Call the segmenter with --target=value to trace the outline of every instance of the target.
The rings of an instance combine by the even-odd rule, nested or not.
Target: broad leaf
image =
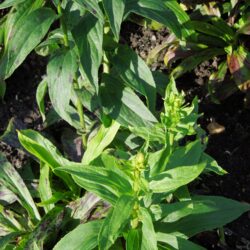
[[[53,249],[54,250],[68,249],[75,250],[90,250],[94,249],[97,245],[98,241],[97,242],[98,237],[98,233],[102,224],[102,221],[98,220],[100,221],[93,221],[83,224],[80,225],[73,230],[61,239],[56,245]]]
[[[169,246],[171,246],[171,250],[204,250],[206,249],[192,242],[187,240],[180,237],[175,236],[170,234],[160,233],[161,232],[157,233],[157,241],[159,242],[163,242],[167,244]]]
[[[0,4],[0,9],[3,9],[8,8],[14,5],[16,5],[25,1],[26,0],[6,0]]]
[[[99,156],[102,152],[112,141],[116,135],[120,127],[120,124],[116,122],[113,122],[113,123],[110,127],[106,128],[102,125],[95,136],[90,141],[87,146],[87,149],[84,154],[82,161],[83,164],[90,164],[90,162]]]
[[[41,201],[43,202],[51,198],[52,196],[52,192],[50,184],[50,178],[49,173],[50,175],[50,170],[49,166],[42,162],[40,164],[40,174],[38,190],[40,195]],[[53,202],[52,204],[44,205],[44,209],[46,213],[55,207],[54,206]]]
[[[154,220],[158,221],[160,220],[163,222],[175,222],[192,213],[193,209],[193,202],[191,201],[185,201],[183,202],[177,202],[169,204],[156,204],[151,205],[150,209],[153,215],[154,219]]]
[[[144,208],[140,208],[141,219],[142,223],[142,243],[141,250],[149,250],[147,249],[153,250],[157,250],[157,243],[156,234],[154,230],[154,226],[152,220],[152,219],[148,211]]]
[[[126,250],[140,250],[141,248],[141,232],[137,229],[131,229],[128,234],[126,238]]]
[[[178,236],[185,237],[191,237],[198,233],[202,232],[206,230],[210,230],[221,227],[237,218],[245,212],[250,210],[250,205],[246,204],[236,201],[222,197],[214,196],[194,196],[192,199],[194,205],[192,213],[188,215],[180,220],[173,223],[156,223],[156,231],[167,233]]]
[[[74,75],[75,75],[77,69],[76,58],[75,53],[71,50],[67,50],[57,53],[51,58],[47,67],[47,75],[48,87],[50,99],[55,110],[61,117],[71,125],[80,130],[80,125],[78,115],[76,110],[70,105],[71,93],[73,86]]]
[[[150,127],[157,122],[156,118],[153,115],[147,108],[140,99],[130,88],[124,87],[120,81],[115,78],[111,77],[107,75],[103,75],[103,81],[104,85],[100,89],[103,108],[105,113],[110,115],[113,119],[120,123],[121,125],[126,127],[130,126],[137,127]]]
[[[47,139],[38,133],[38,132],[30,130],[21,130],[23,131],[18,131],[18,137],[20,142],[25,149],[30,153],[35,156],[41,161],[45,163],[49,166],[50,166],[53,171],[57,168],[68,164],[70,162],[64,158],[53,144]],[[70,189],[75,191],[78,189],[77,188],[74,182],[70,176],[64,173],[56,173],[59,177],[63,179],[66,184],[68,185]]]
[[[40,113],[42,117],[43,121],[45,121],[45,109],[44,98],[46,94],[48,86],[48,84],[45,78],[44,80],[42,80],[39,84],[37,88],[36,95],[36,100]]]
[[[104,22],[104,16],[102,11],[98,4],[98,0],[90,0],[92,1],[86,0],[73,0],[76,2],[81,6],[83,6],[85,8],[93,15],[101,21]]]
[[[119,236],[123,229],[127,224],[129,220],[134,204],[134,198],[130,196],[126,196],[122,195],[117,201],[114,207],[110,212],[104,221],[99,234],[99,248],[102,249],[106,250],[107,249],[115,243],[115,241]]]
[[[207,48],[209,49],[204,49],[199,52],[195,53],[195,57],[191,56],[185,59],[172,71],[172,75],[176,78],[180,77],[180,76],[189,71],[193,69],[198,65],[201,63],[214,57],[217,56],[225,54],[225,53],[224,49],[212,48],[214,49]]]
[[[132,12],[145,17],[156,21],[165,25],[179,38],[181,38],[181,27],[173,11],[169,10],[165,4],[161,1],[143,0],[127,0],[126,3],[126,13],[128,13]]]
[[[33,230],[28,236],[28,237],[24,245],[24,249],[43,249],[45,241],[49,239],[51,237],[56,238],[57,234],[59,231],[60,227],[63,222],[64,216],[64,212],[62,207],[55,207],[55,208],[45,215],[40,222]]]
[[[132,194],[132,187],[129,178],[125,175],[117,171],[113,171],[110,169],[106,169],[102,167],[84,166],[84,165],[80,167],[76,166],[72,163],[65,167],[60,167],[55,171],[63,171],[68,173],[72,175],[76,183],[83,188],[89,191],[94,193],[112,204],[116,202],[117,198],[124,194]]]
[[[0,78],[5,79],[9,77],[14,71],[24,60],[31,51],[36,47],[46,34],[49,30],[50,26],[56,18],[55,13],[50,9],[45,8],[41,8],[32,12],[24,18],[23,17],[22,22],[18,22],[14,32],[5,50],[0,62]]]
[[[25,208],[34,221],[38,221],[41,218],[39,213],[34,202],[30,193],[21,177],[15,169],[7,160],[1,152],[0,153],[0,184],[7,187],[10,190],[15,194],[17,195],[19,203]]]
[[[115,36],[117,42],[119,41],[119,37],[121,25],[125,8],[125,0],[103,0],[102,3],[103,1],[104,8],[107,15],[108,16],[111,28]]]
[[[127,85],[146,97],[148,106],[153,113],[155,109],[156,95],[156,85],[152,74],[146,63],[132,50],[128,47],[124,46],[120,46],[116,55],[110,60],[113,64],[115,71],[117,71],[119,75],[126,84]]]
[[[190,166],[182,166],[171,169],[161,173],[151,178],[149,185],[150,188],[153,192],[158,193],[168,192],[176,190],[176,189],[189,183],[196,179],[203,171],[206,166],[207,162],[201,162],[196,165]]]
[[[101,20],[91,15],[85,15],[76,27],[72,30],[72,34],[76,44],[82,68],[85,76],[94,87],[95,85],[96,92],[98,92],[98,72],[102,61],[102,57],[103,31],[103,24]]]

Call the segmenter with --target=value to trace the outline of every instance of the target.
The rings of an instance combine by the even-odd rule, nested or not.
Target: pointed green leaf
[[[119,41],[119,37],[121,24],[123,19],[123,16],[125,8],[125,0],[103,0],[102,3],[103,1],[104,8],[109,20],[111,28],[115,36],[117,42]]]
[[[80,225],[73,230],[61,239],[56,245],[53,249],[54,250],[70,249],[71,250],[90,250],[94,249],[97,245],[98,241],[97,242],[98,237],[98,233],[102,224],[102,221],[93,221]]]
[[[157,242],[156,235],[153,224],[152,219],[148,211],[144,208],[140,208],[141,217],[142,225],[142,245],[141,250],[149,250],[147,249],[153,250],[157,250]]]
[[[171,246],[171,250],[204,250],[206,249],[192,242],[187,240],[180,237],[175,236],[170,234],[160,233],[161,232],[157,233],[157,241],[159,242],[163,242],[167,244],[169,246]]]
[[[24,248],[22,249],[44,249],[44,244],[50,237],[55,238],[56,238],[57,234],[59,231],[60,227],[63,222],[64,216],[64,211],[62,207],[56,207],[50,211],[44,216],[40,222],[33,230],[28,236],[28,237],[24,244]]]
[[[11,34],[11,38],[8,43],[6,49],[5,47],[4,53],[0,61],[0,78],[5,79],[9,77],[14,71],[25,59],[30,52],[36,47],[46,34],[49,30],[50,26],[56,18],[55,13],[51,9],[45,8],[41,8],[32,12],[24,18],[23,17],[22,22],[18,22],[15,28],[15,33]]]
[[[118,122],[123,126],[128,127],[128,126],[139,127],[150,127],[158,121],[153,115],[147,108],[136,94],[129,88],[124,88],[121,82],[115,78],[111,77],[105,74],[102,79],[104,84],[100,89],[103,108],[105,113],[109,114],[112,118]]]
[[[72,30],[72,34],[76,44],[82,68],[85,76],[94,87],[95,85],[96,92],[98,92],[98,72],[102,61],[102,57],[103,31],[103,24],[101,20],[91,15],[85,15],[76,27]]]
[[[64,158],[53,144],[47,139],[38,133],[38,132],[30,130],[21,130],[23,131],[18,131],[18,137],[20,142],[25,149],[30,153],[35,156],[41,161],[45,163],[49,166],[51,167],[52,171],[53,171],[57,168],[68,164],[70,162]],[[64,173],[56,173],[59,177],[63,179],[65,183],[69,186],[70,189],[75,191],[78,189],[76,185],[70,176]]]
[[[125,46],[120,46],[115,57],[111,59],[111,63],[112,62],[115,69],[119,75],[126,84],[127,85],[146,97],[148,106],[153,113],[155,109],[156,97],[156,85],[152,74],[146,63],[131,49]]]
[[[46,94],[48,86],[48,84],[45,78],[44,80],[42,80],[39,84],[37,88],[36,95],[36,101],[38,105],[39,110],[42,117],[43,121],[45,121],[45,109],[44,98]]]
[[[250,205],[222,197],[216,196],[193,196],[192,199],[194,206],[192,213],[188,215],[180,220],[173,223],[156,223],[156,229],[157,231],[183,237],[191,237],[203,231],[210,230],[221,227],[237,218],[245,212],[250,210]]]
[[[154,192],[156,193],[160,193],[173,191],[180,187],[189,183],[196,179],[203,171],[206,166],[207,162],[202,162],[198,164],[193,166],[182,166],[171,169],[161,173],[151,178],[151,180],[149,184],[150,189]]]
[[[181,27],[173,11],[168,9],[166,5],[161,1],[143,0],[127,0],[126,3],[126,13],[128,13],[132,12],[145,17],[156,21],[165,25],[179,38],[181,38]]]
[[[112,204],[114,204],[118,197],[119,197],[123,194],[132,194],[132,187],[129,179],[126,175],[122,174],[117,171],[113,171],[110,169],[106,169],[102,167],[84,166],[85,165],[79,166],[74,166],[74,164],[68,164],[68,166],[58,168],[56,171],[63,171],[68,173],[72,175],[76,183],[80,186],[87,190],[96,194],[105,200],[106,200]]]
[[[103,22],[104,20],[104,16],[102,11],[98,4],[98,0],[90,0],[92,1],[86,0],[73,0],[76,2],[81,6],[82,6],[86,9],[93,15],[101,21]]]
[[[141,232],[137,229],[131,229],[128,234],[126,240],[126,250],[140,250],[141,248]]]
[[[113,122],[110,127],[106,128],[102,125],[95,136],[90,141],[87,146],[87,149],[84,154],[82,161],[82,163],[86,165],[99,156],[102,152],[112,141],[116,135],[120,127],[120,124],[116,122]]]
[[[25,1],[26,0],[6,0],[0,4],[0,9],[3,9],[8,8],[14,5],[16,5]]]
[[[52,191],[50,185],[50,175],[49,177],[50,170],[49,166],[42,162],[40,164],[40,174],[38,190],[40,195],[41,202],[42,202],[46,201],[52,197]],[[46,213],[55,207],[54,206],[53,202],[52,204],[44,205],[44,209]]]
[[[75,53],[71,50],[66,50],[60,52],[56,54],[51,58],[47,67],[47,77],[48,87],[50,99],[55,110],[61,117],[71,125],[78,129],[80,128],[80,125],[78,115],[76,109],[70,105],[71,93],[73,86],[73,80],[77,69],[76,58]]]
[[[110,212],[104,221],[100,230],[99,235],[99,248],[104,250],[108,249],[114,244],[116,239],[118,238],[122,231],[129,221],[130,216],[134,205],[134,198],[130,196],[126,196],[122,195],[117,201],[114,207]]]
[[[20,203],[27,211],[32,218],[37,221],[41,218],[39,213],[30,193],[21,177],[15,169],[7,160],[1,152],[0,153],[0,183],[5,186],[9,189],[15,194],[16,194],[19,199],[18,200]]]

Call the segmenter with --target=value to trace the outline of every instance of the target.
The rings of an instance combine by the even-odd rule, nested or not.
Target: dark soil
[[[4,101],[0,106],[0,135],[3,134],[11,118],[15,119],[21,128],[32,128],[38,130],[42,129],[42,120],[40,116],[36,102],[36,90],[38,85],[41,80],[43,75],[45,72],[45,64],[41,57],[37,57],[35,54],[31,54],[26,60],[15,72],[6,82],[7,87],[5,96]],[[21,151],[2,142],[0,142],[0,151],[4,152],[8,159],[14,166],[18,168],[22,166],[26,161],[25,154]]]
[[[205,130],[212,119],[225,127],[224,133],[209,136],[209,142],[206,152],[217,160],[221,167],[228,171],[228,175],[220,176],[212,175],[204,177],[200,185],[200,192],[213,195],[220,195],[243,202],[250,202],[250,139],[250,110],[244,108],[244,94],[237,92],[219,105],[211,103],[207,97],[207,92],[205,88],[206,83],[212,71],[218,67],[218,57],[215,60],[203,63],[196,68],[193,73],[187,74],[180,78],[177,83],[178,87],[186,92],[188,100],[192,100],[196,94],[199,98],[200,102],[200,112],[204,114],[200,121],[201,127]],[[206,232],[201,234],[194,238],[194,240],[208,249],[250,249],[250,213],[246,213],[236,220],[225,227],[225,236],[227,245],[223,246],[220,242],[217,232]],[[158,32],[142,28],[135,24],[128,23],[124,25],[122,35],[127,42],[142,58],[146,59],[149,52],[156,46],[166,40],[168,34],[166,30],[162,30]],[[159,69],[166,70],[161,56],[153,69]],[[157,41],[153,38],[156,37]]]

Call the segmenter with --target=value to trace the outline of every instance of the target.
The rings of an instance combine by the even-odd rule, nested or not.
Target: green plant
[[[88,142],[88,146],[81,163],[69,161],[64,158],[49,141],[35,131],[28,130],[19,132],[19,139],[25,149],[35,156],[42,162],[49,166],[52,172],[62,179],[71,191],[78,195],[72,180],[79,186],[108,202],[111,206],[106,217],[102,219],[87,222],[79,225],[57,243],[53,249],[69,248],[86,249],[108,249],[112,247],[116,249],[124,249],[123,239],[126,241],[126,249],[204,249],[187,239],[205,230],[210,230],[220,227],[236,218],[250,208],[249,204],[243,204],[223,197],[192,195],[189,191],[188,184],[196,179],[201,175],[212,171],[218,174],[226,174],[224,170],[217,165],[216,161],[205,153],[205,142],[202,138],[203,132],[196,122],[199,116],[197,112],[197,98],[190,105],[186,105],[182,93],[177,92],[173,79],[166,89],[164,104],[165,108],[161,114],[161,121],[150,128],[129,127],[133,134],[144,139],[144,143],[139,144],[134,150],[132,144],[128,143],[126,147],[131,150],[123,150],[121,146],[117,148],[117,139],[123,132],[117,122],[113,122],[111,126],[106,128],[102,125],[94,137]],[[193,135],[195,139],[191,141],[187,140],[182,147],[179,142],[189,135]]]
[[[132,13],[151,19],[166,26],[180,39],[185,39],[194,33],[187,25],[189,18],[176,1],[127,0],[103,1],[74,0],[70,1],[20,0],[6,0],[0,4],[0,8],[12,7],[1,21],[1,40],[3,45],[0,62],[0,73],[1,83],[5,81],[34,49],[38,55],[49,56],[46,75],[38,87],[36,98],[43,119],[48,126],[59,119],[63,119],[74,128],[81,138],[84,153],[81,162],[66,158],[66,152],[60,153],[54,145],[40,133],[32,130],[18,130],[18,138],[21,144],[36,160],[29,169],[29,180],[39,179],[38,189],[27,188],[22,177],[1,154],[0,157],[0,174],[1,190],[5,194],[1,203],[2,215],[0,219],[0,247],[7,249],[43,249],[47,248],[108,249],[136,249],[203,249],[187,239],[200,232],[220,227],[236,218],[249,209],[249,204],[244,204],[221,197],[192,195],[187,185],[198,178],[202,174],[213,172],[221,175],[226,173],[212,158],[205,153],[206,141],[203,130],[197,125],[198,113],[198,101],[196,97],[190,105],[185,103],[184,94],[177,91],[173,78],[169,82],[167,77],[159,73],[153,74],[143,60],[127,46],[119,44],[120,24]],[[2,138],[13,142],[15,131],[13,120]],[[44,97],[48,93],[54,109],[46,114]],[[157,94],[164,97],[164,108],[155,105]],[[33,171],[38,164],[39,170]]]
[[[164,58],[164,62],[169,68],[175,62],[181,60],[181,62],[171,70],[171,74],[176,78],[193,69],[203,62],[218,57],[219,61],[218,70],[212,73],[209,79],[208,86],[208,90],[214,101],[218,101],[227,97],[237,90],[237,88],[244,92],[248,92],[250,71],[249,64],[249,49],[247,46],[247,35],[249,35],[249,4],[243,1],[240,3],[232,3],[228,7],[228,3],[218,5],[211,3],[202,5],[198,5],[189,18],[183,28],[189,30],[191,34],[183,39],[176,39],[172,36],[163,44],[155,48],[148,56],[148,64],[150,64],[155,60],[157,60],[157,56],[160,51],[167,48],[167,51]],[[227,77],[228,71],[232,76]],[[221,87],[223,80],[226,83]]]

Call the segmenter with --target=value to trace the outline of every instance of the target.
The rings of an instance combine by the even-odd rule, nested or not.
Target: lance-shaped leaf
[[[90,164],[90,162],[99,156],[103,151],[112,141],[116,135],[120,127],[120,124],[116,122],[113,122],[110,127],[106,128],[102,125],[95,136],[90,141],[87,146],[87,149],[84,154],[82,161],[83,164]]]
[[[196,165],[190,166],[182,166],[171,169],[161,173],[151,178],[149,185],[150,188],[153,192],[158,193],[168,192],[176,190],[176,189],[189,183],[196,179],[202,172],[206,166],[207,162],[201,162]]]
[[[43,202],[50,199],[52,196],[52,192],[50,184],[50,178],[49,173],[50,175],[50,169],[48,165],[42,162],[40,162],[40,174],[38,190],[40,195],[41,202]],[[44,205],[44,209],[46,213],[55,207],[53,203],[50,204],[46,204]]]
[[[4,25],[4,44],[7,48],[9,41],[10,43],[10,39],[17,30],[22,24],[23,20],[32,12],[37,9],[41,8],[43,4],[43,0],[26,0],[21,3],[17,4],[18,5],[13,8],[16,11],[10,11],[7,16],[7,19]]]
[[[75,250],[90,250],[94,249],[97,245],[98,243],[97,238],[98,240],[98,234],[102,224],[102,221],[98,220],[100,221],[93,221],[83,224],[80,225],[73,230],[61,239],[56,245],[53,249],[54,250],[68,249]]]
[[[126,238],[126,250],[140,250],[141,248],[141,231],[140,231],[137,229],[131,229],[128,234]]]
[[[159,242],[163,242],[167,244],[167,245],[171,247],[171,250],[204,250],[206,249],[192,242],[187,240],[180,237],[175,236],[170,234],[160,233],[160,232],[156,235],[158,243]]]
[[[151,127],[157,120],[140,99],[131,89],[123,86],[121,81],[107,75],[104,75],[102,80],[104,84],[100,89],[103,108],[105,113],[110,115],[111,117],[122,125],[126,127],[130,126],[137,127]]]
[[[61,117],[71,125],[78,129],[80,128],[79,118],[76,110],[70,105],[71,93],[73,86],[73,81],[76,70],[77,70],[76,57],[75,53],[71,50],[66,50],[61,52],[57,53],[51,58],[47,67],[47,77],[48,87],[50,99],[55,110]]]
[[[102,61],[102,57],[103,31],[103,24],[101,20],[91,15],[85,15],[76,27],[72,30],[72,34],[76,44],[82,68],[85,76],[94,87],[95,85],[96,92],[98,92],[98,72]]]
[[[13,248],[10,248],[13,246],[9,246],[9,243],[13,242],[18,237],[23,235],[21,234],[25,234],[22,232],[13,232],[9,234],[0,238],[0,249],[5,249],[3,250],[9,249],[14,249],[14,245]]]
[[[157,232],[161,232],[183,237],[191,237],[197,234],[206,230],[210,230],[221,227],[237,218],[245,212],[250,210],[250,205],[222,197],[214,196],[192,196],[193,208],[192,213],[188,215],[180,220],[173,223],[164,223],[160,222],[155,223],[155,227]]]
[[[178,21],[178,20],[172,10],[169,10],[165,4],[161,1],[141,0],[127,0],[126,3],[126,13],[128,13],[132,12],[145,17],[156,21],[165,25],[179,38],[181,38],[181,27]]]
[[[22,22],[18,22],[15,28],[15,32],[10,36],[12,36],[9,41],[5,50],[0,62],[0,78],[5,79],[9,77],[14,71],[24,60],[31,51],[36,47],[46,34],[49,30],[50,26],[56,18],[55,13],[51,9],[45,8],[41,8],[32,12],[28,15],[23,18]]]
[[[157,250],[157,243],[156,234],[154,228],[153,222],[151,216],[147,210],[148,209],[142,208],[140,208],[141,219],[142,223],[142,243],[141,250],[146,250],[148,249],[153,250]]]
[[[28,130],[21,130],[23,131],[18,131],[18,137],[20,142],[25,149],[30,153],[36,157],[41,161],[47,164],[52,170],[53,171],[57,168],[68,164],[70,162],[64,158],[53,144],[47,139],[37,132],[36,131]],[[77,186],[76,185],[70,176],[64,173],[56,173],[59,177],[63,179],[65,183],[69,186],[70,189],[75,191],[77,190]]]
[[[146,97],[148,106],[153,113],[155,109],[156,91],[156,85],[152,74],[150,70],[144,61],[133,51],[128,47],[124,46],[120,46],[116,54],[111,60],[115,69],[126,84],[127,85],[132,88]]]
[[[122,195],[117,201],[114,207],[110,212],[104,221],[100,230],[98,238],[99,238],[99,248],[104,250],[108,249],[114,244],[116,239],[118,238],[122,231],[126,226],[129,221],[130,216],[134,205],[134,199],[132,196],[128,196]]]
[[[125,8],[125,0],[103,0],[102,3],[103,1],[104,8],[109,20],[112,31],[114,34],[117,42],[119,41],[119,37],[121,24],[123,19],[123,16]]]
[[[87,166],[81,165],[83,166],[78,166],[70,162],[67,166],[58,168],[57,167],[56,172],[61,172],[63,171],[71,174],[76,183],[83,188],[89,191],[94,193],[112,204],[116,202],[117,198],[124,194],[132,194],[132,187],[129,179],[127,175],[123,174],[115,170],[113,171],[110,169],[106,169],[102,167]]]
[[[37,88],[36,95],[36,99],[39,110],[42,117],[43,121],[45,121],[45,109],[44,98],[47,92],[48,86],[47,80],[45,79],[43,80],[39,83],[39,84]]]
[[[55,208],[45,215],[40,222],[33,230],[28,236],[27,240],[25,240],[24,247],[24,249],[44,249],[44,245],[46,241],[50,239],[50,237],[56,238],[56,236],[59,231],[59,230],[64,218],[64,212],[62,207],[55,207]]]
[[[103,23],[104,21],[104,16],[102,11],[98,4],[98,0],[90,0],[92,1],[86,0],[73,0],[76,2],[81,6],[82,6],[93,15],[98,19],[102,21]]]
[[[176,1],[163,0],[164,3],[167,7],[168,8],[174,12],[179,22],[179,25],[181,25],[181,28],[182,38],[189,38],[190,40],[191,36],[196,32],[189,26],[188,28],[187,24],[190,20],[190,18],[188,14],[181,8],[180,4]]]
[[[0,9],[3,9],[11,7],[14,5],[16,5],[25,1],[26,0],[6,0],[0,4]]]
[[[155,221],[170,222],[175,222],[192,213],[193,209],[193,201],[191,200],[192,201],[174,202],[176,203],[164,204],[154,204],[150,206],[150,209],[153,215],[153,217]]]
[[[20,203],[27,211],[32,218],[36,221],[40,220],[40,215],[33,200],[29,191],[26,186],[21,177],[15,169],[6,159],[2,153],[0,153],[0,183],[5,186],[9,189],[15,194],[16,194]]]
[[[214,49],[207,48],[209,49],[204,49],[196,53],[193,54],[196,56],[191,56],[185,59],[172,71],[172,76],[173,74],[174,78],[178,78],[179,77],[185,73],[193,69],[198,65],[201,63],[214,57],[217,56],[225,54],[225,53],[224,49],[212,48]]]

